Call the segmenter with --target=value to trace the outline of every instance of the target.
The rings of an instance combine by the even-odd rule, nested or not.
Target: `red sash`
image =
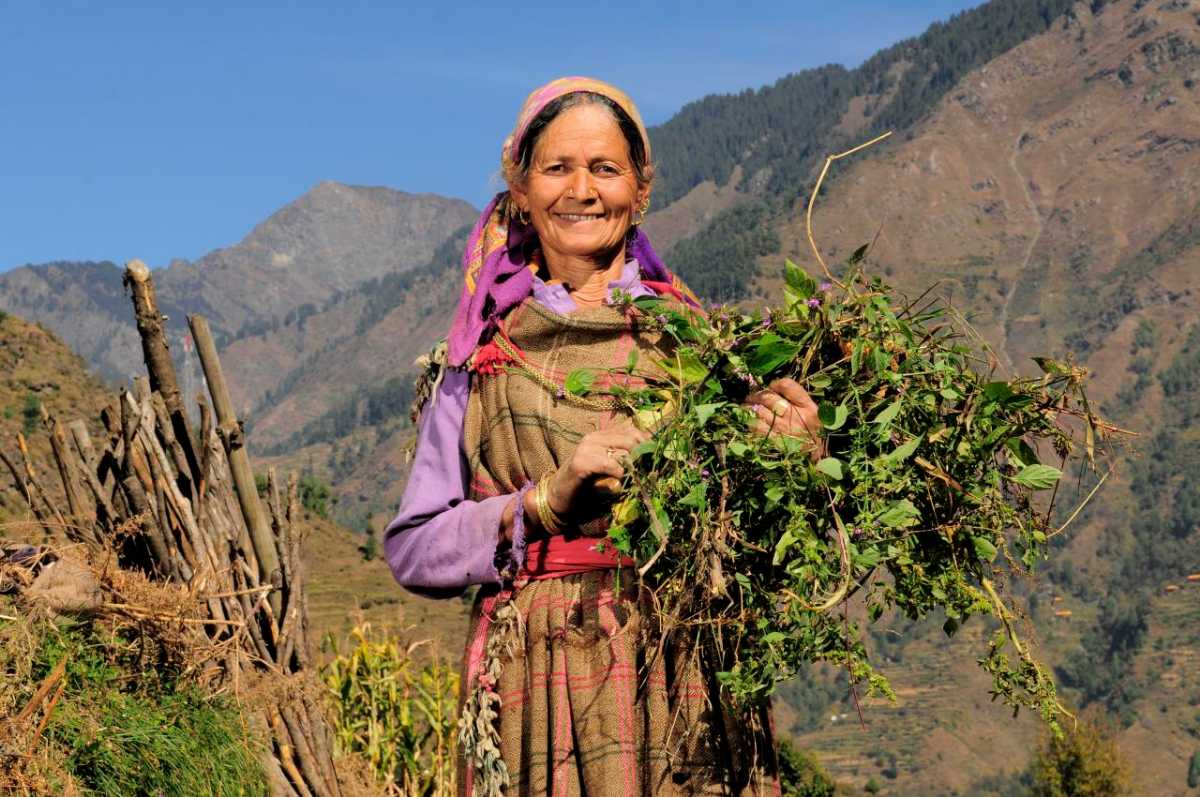
[[[530,580],[542,580],[599,570],[635,566],[634,560],[619,553],[607,538],[585,537],[566,538],[560,534],[530,542],[527,546],[524,571]]]

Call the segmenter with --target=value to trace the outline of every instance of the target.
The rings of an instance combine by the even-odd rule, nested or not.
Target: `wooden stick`
[[[30,492],[40,504],[47,518],[57,524],[57,528],[65,532],[69,529],[69,525],[53,503],[51,503],[39,483],[29,454],[28,446],[23,434],[17,432],[18,449],[21,454]],[[48,534],[53,534],[53,530],[43,522]]]
[[[290,742],[288,734],[276,709],[268,709],[268,716],[278,750],[278,758],[293,787],[304,797],[312,797],[311,793],[305,784],[304,778],[297,769],[294,759],[294,749]]]
[[[53,696],[47,705],[42,717],[37,727],[27,745],[25,755],[29,756],[32,754],[38,740],[41,736],[47,725],[54,709],[62,696],[66,685],[65,681],[60,681]]]
[[[199,480],[200,468],[192,446],[192,437],[169,350],[162,316],[157,307],[154,285],[149,270],[142,261],[136,259],[127,262],[123,285],[129,288],[134,306],[136,323],[142,343],[144,357],[149,375],[151,389],[161,395],[170,420],[169,427],[180,448],[186,467],[179,475],[185,480],[189,493]]]
[[[111,502],[109,493],[98,478],[98,468],[86,427],[80,420],[70,422],[69,427],[78,455],[83,464],[82,470],[85,483],[90,489],[99,514],[103,515],[102,522],[107,532],[111,533],[117,524],[117,513]]]
[[[241,426],[236,417],[213,339],[206,320],[202,316],[194,315],[188,318],[209,389],[218,424],[218,432],[222,435],[237,495],[258,562],[261,582],[281,588],[283,579],[277,550],[259,500],[252,469],[245,449]],[[271,592],[270,601],[277,615],[282,606],[280,590]]]
[[[277,710],[289,734],[298,764],[307,784],[315,792],[322,795],[326,793],[326,789],[321,788],[323,779],[314,764],[315,754],[297,719],[289,706],[285,705],[280,705]]]
[[[30,718],[37,708],[55,686],[64,676],[67,662],[65,654],[51,672],[43,680],[41,684],[25,706],[13,720],[13,726],[21,726]]]
[[[83,519],[85,515],[80,489],[71,467],[71,457],[61,425],[51,416],[43,403],[40,410],[43,423],[47,431],[52,451],[63,486],[70,516],[77,519]]]

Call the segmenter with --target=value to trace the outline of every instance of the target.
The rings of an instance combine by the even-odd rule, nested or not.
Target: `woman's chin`
[[[601,258],[613,252],[621,243],[620,237],[615,240],[610,236],[582,235],[557,235],[553,241],[542,240],[543,248],[551,249],[562,255],[573,257],[593,259]]]

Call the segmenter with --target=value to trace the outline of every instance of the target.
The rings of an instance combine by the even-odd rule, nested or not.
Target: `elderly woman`
[[[681,640],[656,635],[651,600],[613,547],[602,545],[612,496],[602,488],[623,476],[623,457],[645,437],[603,392],[612,379],[634,380],[622,369],[636,350],[639,375],[653,374],[672,344],[660,332],[640,327],[625,303],[608,301],[614,296],[652,296],[697,306],[690,292],[667,271],[638,227],[647,210],[653,179],[649,140],[636,108],[623,92],[597,80],[564,77],[533,92],[526,101],[500,159],[508,189],[487,206],[466,245],[464,290],[447,343],[446,365],[421,418],[415,460],[398,515],[385,532],[385,554],[400,584],[434,598],[455,595],[480,584],[464,661],[460,790],[467,794],[635,795],[764,793],[777,790],[774,756],[765,724],[742,728],[721,708],[712,666]],[[751,397],[763,431],[803,434],[816,426],[816,408],[798,384],[786,379]],[[587,397],[565,390],[566,375],[585,366],[601,374]]]

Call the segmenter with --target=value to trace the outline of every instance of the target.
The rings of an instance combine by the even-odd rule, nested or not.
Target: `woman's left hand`
[[[807,392],[794,379],[782,378],[770,383],[768,387],[748,396],[745,403],[756,415],[755,431],[764,435],[773,435],[777,434],[808,438],[812,442],[814,459],[819,458],[823,449],[817,406]]]

